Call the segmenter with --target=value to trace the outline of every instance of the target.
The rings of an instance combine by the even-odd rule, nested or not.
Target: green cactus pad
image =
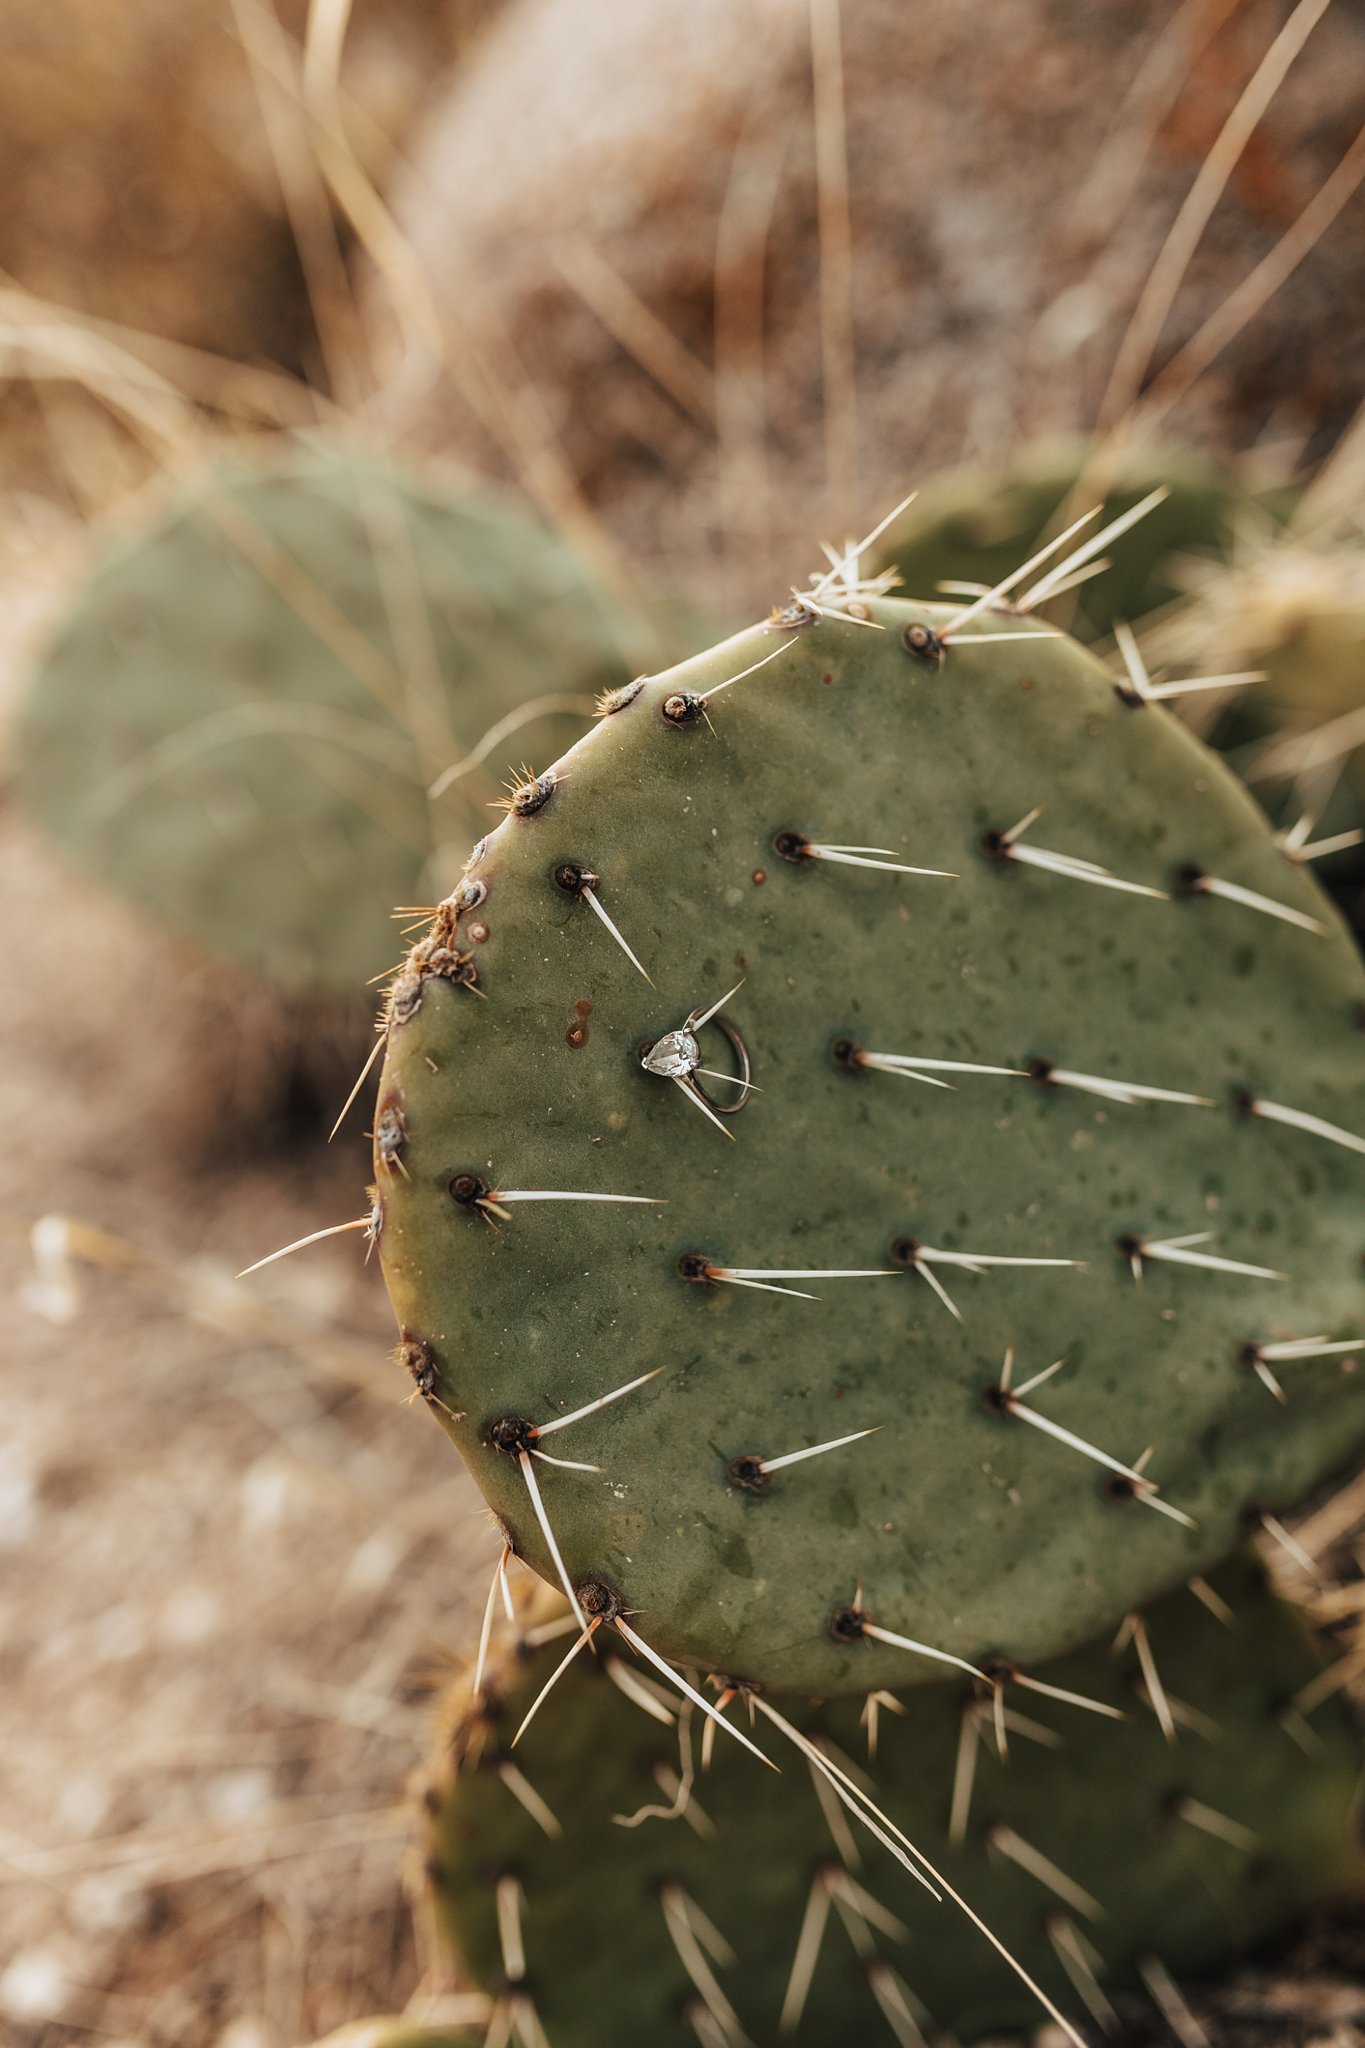
[[[495,814],[488,806],[527,749],[559,751],[583,729],[594,686],[623,680],[620,626],[566,546],[486,487],[443,493],[382,465],[324,450],[300,452],[264,471],[227,463],[173,502],[155,524],[114,546],[78,592],[29,691],[18,734],[20,790],[29,806],[81,864],[208,948],[241,959],[281,987],[351,990],[390,965],[401,947],[391,916],[395,905],[435,901],[455,876],[463,851]],[[435,802],[427,787],[531,699],[545,700],[542,717],[513,727]]]
[[[1200,574],[1190,600],[1153,627],[1151,654],[1184,673],[1207,672],[1207,664],[1253,672],[1253,680],[1233,695],[1211,698],[1202,713],[1211,742],[1226,753],[1280,829],[1293,829],[1308,814],[1311,846],[1365,829],[1365,544],[1358,529],[1311,546],[1293,533],[1247,541],[1232,564]],[[1343,844],[1314,860],[1314,870],[1360,934],[1365,935],[1365,847]]]
[[[1365,1129],[1362,964],[1313,880],[1284,861],[1245,791],[1161,709],[1124,703],[1093,658],[1060,633],[983,615],[934,655],[949,610],[872,599],[877,630],[835,620],[747,633],[641,688],[517,800],[393,988],[379,1108],[379,1246],[409,1365],[524,1559],[557,1577],[525,1475],[534,1480],[570,1579],[606,1580],[666,1656],[794,1692],[830,1694],[943,1677],[943,1664],[873,1636],[858,1618],[945,1655],[1035,1663],[1228,1552],[1248,1516],[1298,1498],[1365,1439],[1365,1409],[1350,1353],[1365,1327],[1365,1159],[1341,1140],[1274,1121],[1271,1106]],[[641,1054],[743,982],[699,1040],[703,1067],[731,1073],[743,1045],[759,1092],[720,1128]],[[849,1049],[1024,1070],[935,1074],[949,1089],[858,1066]],[[902,874],[809,856],[809,843],[871,846],[956,878]],[[1097,864],[1147,896],[1000,856],[1024,845]],[[1212,1105],[1097,1097],[1077,1076],[1187,1092]],[[1268,1363],[1260,1347],[1324,1333],[1343,1351]],[[650,1382],[542,1442],[534,1433],[652,1371]],[[1014,1407],[997,1390],[1009,1346],[1016,1390],[1063,1357],[1065,1369]],[[1190,875],[1257,893],[1313,928],[1197,888]],[[578,887],[584,876],[655,984],[628,959]],[[1096,1466],[1059,1428],[1129,1468],[1156,1444],[1139,1480]],[[878,1433],[768,1473],[766,1463],[869,1429]],[[632,1203],[509,1199],[543,1191],[633,1197]],[[1082,1263],[965,1268],[926,1256]],[[1210,1255],[1289,1276],[1265,1279],[1197,1264]],[[724,1078],[701,1083],[727,1108],[737,1092]],[[1040,804],[1044,813],[1020,840],[1003,836]],[[878,1277],[802,1279],[831,1267]]]
[[[1281,516],[1293,500],[1289,489],[1254,492],[1227,466],[1193,452],[1145,451],[1123,457],[1109,489],[1089,490],[1069,515],[1075,517],[1103,498],[1103,509],[1090,531],[1128,511],[1160,486],[1170,494],[1116,545],[1108,568],[1078,587],[1071,630],[1088,643],[1109,634],[1117,620],[1137,621],[1180,596],[1190,560],[1222,559],[1232,550],[1236,522],[1250,511]],[[1096,457],[1081,444],[1045,442],[1026,449],[1003,470],[962,469],[931,479],[879,546],[880,565],[897,569],[908,592],[933,598],[943,579],[965,579],[994,587],[1045,543]]]
[[[663,1817],[677,1795],[683,1758],[697,1759],[696,1725],[680,1733],[635,1703],[654,1680],[622,1644],[599,1637],[600,1657],[578,1656],[514,1751],[510,1742],[568,1639],[495,1661],[480,1701],[465,1688],[453,1701],[427,1802],[428,1875],[440,1928],[479,1982],[497,1997],[509,1990],[496,1912],[497,1882],[513,1892],[526,1967],[511,1989],[530,2000],[553,2048],[696,2048],[688,2009],[703,2002],[665,1923],[665,1899],[695,1927],[713,1924],[735,1955],[714,1963],[714,1980],[755,2048],[892,2039],[874,1997],[904,1998],[917,2023],[968,2039],[1039,2020],[1039,2004],[947,1896],[938,1904],[860,1829],[833,1839],[802,1756],[760,1712],[754,1730],[783,1773],[772,1775],[721,1734],[684,1815],[619,1824],[645,1807]],[[920,1688],[879,1717],[877,1756],[870,1762],[858,1702],[792,1709],[790,1719],[856,1777],[1069,2019],[1138,1984],[1149,1956],[1183,1979],[1213,1969],[1322,1902],[1361,1892],[1365,1866],[1349,1830],[1361,1761],[1356,1721],[1337,1696],[1308,1723],[1282,1713],[1321,1667],[1300,1615],[1265,1590],[1256,1560],[1243,1555],[1216,1573],[1212,1591],[1233,1610],[1227,1627],[1182,1588],[1146,1616],[1146,1645],[1178,1740],[1163,1739],[1132,1644],[1117,1658],[1106,1641],[1043,1667],[1042,1681],[1125,1714],[1121,1721],[1006,1684],[1007,1763],[996,1756],[992,1705],[968,1685]],[[800,2026],[779,2030],[801,1927],[816,1881],[833,1898]],[[860,1922],[841,1851],[855,1835],[860,1864],[850,1875],[905,1931]],[[1094,1981],[1069,1976],[1059,1951],[1088,1950]],[[974,1783],[964,1782],[963,1749],[976,1755]],[[612,1680],[627,1671],[636,1700]]]

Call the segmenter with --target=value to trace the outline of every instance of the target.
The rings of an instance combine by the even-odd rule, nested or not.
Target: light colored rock
[[[847,521],[870,521],[933,467],[968,456],[996,460],[1026,433],[1087,428],[1150,263],[1224,119],[1287,14],[1277,0],[1201,10],[1148,0],[1122,8],[1080,8],[1057,1],[843,0],[858,409],[854,482],[839,506],[825,492],[819,251],[808,0],[515,0],[432,113],[393,192],[399,220],[453,324],[447,375],[412,362],[390,393],[390,418],[421,442],[517,468],[461,396],[471,335],[523,434],[557,442],[583,492],[631,554],[752,609],[819,564],[818,539],[842,540]],[[1208,441],[1242,447],[1269,430],[1327,445],[1360,398],[1365,372],[1348,336],[1365,316],[1365,204],[1357,193],[1315,253],[1202,384],[1183,421]],[[1234,172],[1175,303],[1161,355],[1194,330],[1274,243],[1342,155],[1356,131],[1365,28],[1358,10],[1335,8],[1320,22]],[[674,343],[626,310],[632,295]]]

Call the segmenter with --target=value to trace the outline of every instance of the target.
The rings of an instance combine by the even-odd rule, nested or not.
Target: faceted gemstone
[[[668,1078],[685,1078],[692,1074],[699,1064],[700,1055],[696,1037],[687,1029],[680,1029],[663,1035],[642,1057],[642,1066],[648,1072]]]

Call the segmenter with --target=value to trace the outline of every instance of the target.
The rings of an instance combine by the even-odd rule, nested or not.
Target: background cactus
[[[1223,561],[1232,553],[1239,529],[1254,512],[1263,522],[1287,516],[1296,495],[1290,487],[1257,488],[1236,466],[1190,450],[1144,449],[1114,456],[1077,442],[1055,441],[1028,445],[1008,467],[955,469],[930,479],[878,547],[879,565],[898,570],[907,593],[933,598],[944,579],[964,579],[993,587],[1047,539],[1079,490],[1072,517],[1102,499],[1105,522],[1126,513],[1160,487],[1166,494],[1117,545],[1108,567],[1079,586],[1068,608],[1070,630],[1086,643],[1104,638],[1118,621],[1136,622],[1178,598],[1185,590],[1190,563]]]
[[[568,546],[488,486],[440,488],[370,459],[319,445],[260,467],[226,461],[172,503],[155,523],[108,551],[70,607],[29,691],[18,734],[20,786],[26,801],[80,863],[210,949],[237,957],[284,989],[353,990],[390,964],[396,951],[393,906],[435,900],[455,876],[465,848],[494,815],[488,807],[527,748],[559,752],[582,727],[595,688],[624,680],[632,621],[594,585]],[[466,770],[432,797],[442,775],[464,759]]]
[[[1235,696],[1212,699],[1201,722],[1210,740],[1229,756],[1281,831],[1295,835],[1289,844],[1304,847],[1322,881],[1357,930],[1365,935],[1365,761],[1365,542],[1355,519],[1317,531],[1250,531],[1227,565],[1191,572],[1189,599],[1155,622],[1145,640],[1154,658],[1181,666],[1205,662],[1215,646],[1232,667],[1262,672]]]
[[[438,1927],[481,1984],[497,1995],[527,1997],[554,2048],[725,2040],[829,2042],[880,2038],[879,2007],[898,2041],[919,2041],[919,2025],[964,2038],[1035,2022],[1037,2005],[948,1898],[939,1904],[861,1832],[855,1843],[834,1797],[760,1714],[754,1726],[784,1765],[779,1779],[723,1741],[697,1777],[697,1727],[623,1645],[576,1660],[515,1749],[518,1727],[563,1653],[561,1640],[501,1652],[479,1697],[466,1684],[452,1696],[427,1797],[427,1876]],[[875,1788],[877,1802],[1065,2010],[1105,2023],[1153,1956],[1178,1976],[1205,1970],[1324,1900],[1360,1894],[1365,1863],[1348,1830],[1359,1772],[1358,1730],[1338,1694],[1306,1724],[1287,1710],[1322,1668],[1301,1616],[1267,1591],[1258,1561],[1246,1553],[1222,1567],[1204,1597],[1229,1603],[1222,1622],[1182,1588],[1146,1615],[1143,1655],[1158,1674],[1159,1694],[1148,1692],[1133,1642],[1116,1657],[1108,1639],[1041,1668],[1040,1680],[1091,1703],[1006,1691],[1007,1761],[997,1754],[991,1704],[968,1685],[927,1686],[879,1708],[875,1759],[868,1759],[868,1712],[852,1701],[792,1710],[791,1719],[833,1763]],[[507,1927],[519,1934],[525,1970],[507,1970]],[[823,1938],[814,1954],[799,1939],[823,1918]],[[1077,1791],[1103,1786],[1103,1811]],[[1173,1719],[1166,1740],[1152,1703]]]
[[[1039,625],[870,597],[845,621],[792,612],[642,686],[552,771],[525,787],[394,986],[379,1101],[376,1218],[405,1362],[523,1556],[547,1577],[604,1585],[664,1655],[783,1689],[825,1694],[943,1677],[941,1658],[1050,1657],[1227,1552],[1248,1516],[1290,1501],[1345,1460],[1365,1430],[1348,1360],[1360,1344],[1360,964],[1325,898],[1280,855],[1253,804],[1223,767],[1159,708],[1132,706],[1076,643]],[[742,982],[724,1010],[763,1092],[723,1128],[641,1055]],[[587,876],[654,986],[582,901]],[[699,1033],[703,1069],[736,1060],[714,1021]],[[709,1079],[712,1102],[733,1106],[734,1086]]]

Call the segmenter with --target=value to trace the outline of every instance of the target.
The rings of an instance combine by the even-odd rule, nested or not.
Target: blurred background
[[[234,1280],[252,1260],[366,1210],[368,1098],[326,1139],[372,1041],[373,990],[404,945],[391,913],[449,889],[507,774],[554,759],[607,688],[763,613],[912,490],[954,470],[1047,478],[1015,519],[960,528],[964,549],[1030,538],[1071,490],[1188,470],[1217,587],[1170,572],[1153,643],[1238,668],[1251,609],[1282,579],[1274,634],[1325,581],[1347,681],[1313,716],[1349,726],[1308,795],[1324,809],[1365,732],[1359,508],[1365,499],[1365,8],[1339,0],[469,0],[0,0],[0,909],[8,977],[0,1074],[11,1163],[0,1225],[6,1399],[0,1426],[0,2040],[34,2048],[100,2041],[201,2048],[286,2048],[369,2011],[436,2011],[455,1986],[415,1941],[397,1873],[434,1690],[476,1626],[496,1548],[486,1517],[388,1357],[392,1319],[354,1233]],[[1365,1991],[1328,1940],[1298,1975],[1243,1980],[1223,2040],[1365,2041]]]

